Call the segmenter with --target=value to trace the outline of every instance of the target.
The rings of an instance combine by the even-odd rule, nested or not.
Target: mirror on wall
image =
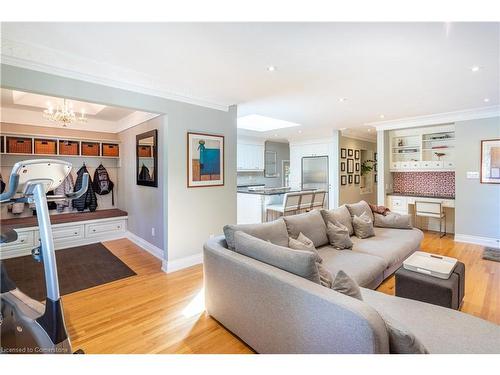
[[[158,160],[157,137],[157,130],[156,129],[136,135],[136,169],[137,185],[156,187],[158,186]]]

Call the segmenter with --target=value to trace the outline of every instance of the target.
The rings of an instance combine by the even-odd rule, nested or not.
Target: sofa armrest
[[[218,238],[207,242],[204,247],[204,263],[205,305],[208,313],[259,353],[388,353],[389,348],[387,331],[383,320],[375,310],[363,302],[336,292],[297,276],[227,249],[223,245],[222,239]]]

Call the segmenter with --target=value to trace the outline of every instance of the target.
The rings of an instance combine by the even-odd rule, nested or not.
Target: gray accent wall
[[[133,109],[165,115],[161,126],[166,129],[159,147],[163,148],[163,168],[159,170],[160,184],[163,184],[163,202],[159,202],[155,205],[147,204],[148,212],[142,213],[143,206],[138,212],[129,213],[137,216],[136,220],[155,220],[155,228],[164,227],[162,248],[165,252],[165,259],[169,262],[193,256],[201,258],[203,242],[211,235],[221,234],[224,223],[236,223],[236,107],[234,106],[227,112],[111,87],[2,64],[1,87],[20,90]],[[220,187],[187,188],[187,131],[193,131],[225,135],[225,185]],[[120,200],[141,199],[141,196],[123,194]],[[131,165],[122,163],[121,168],[135,169],[135,163]],[[123,182],[127,184],[135,184],[135,179]],[[161,236],[158,230],[156,235]]]
[[[481,184],[479,179],[466,179],[466,172],[480,172],[481,140],[500,138],[500,117],[484,119],[455,122],[456,149],[456,166],[455,179],[456,183],[455,218],[456,234],[490,238],[491,239],[500,239],[500,184]]]

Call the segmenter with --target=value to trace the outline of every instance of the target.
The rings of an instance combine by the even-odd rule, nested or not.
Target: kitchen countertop
[[[263,186],[264,188],[265,184],[261,184],[255,183],[257,184],[251,184],[237,185],[237,186],[238,189],[243,188],[252,187],[259,186]]]
[[[303,190],[293,189],[282,189],[264,190],[260,190],[254,191],[247,188],[237,188],[237,193],[251,194],[258,195],[278,195],[282,194],[298,192],[299,192]]]
[[[428,198],[445,199],[449,199],[453,200],[456,198],[453,196],[443,196],[430,194],[414,193],[402,193],[394,192],[392,193],[387,193],[388,196],[407,196],[411,197]]]

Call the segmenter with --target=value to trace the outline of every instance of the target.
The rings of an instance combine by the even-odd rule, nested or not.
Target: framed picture
[[[350,158],[348,158],[347,161],[347,172],[348,174],[353,173],[354,173],[354,159]]]
[[[347,185],[347,175],[341,175],[341,185]]]
[[[353,175],[348,175],[348,183],[351,184],[353,183]]]
[[[360,176],[361,175],[357,174],[355,175],[354,176],[354,183],[358,185],[360,184]]]
[[[377,183],[377,174],[374,174],[374,182]]]
[[[188,170],[187,177],[187,182],[188,188],[195,187],[224,186],[224,136],[190,132],[187,132],[187,148],[188,152],[187,161],[187,166]]]
[[[377,161],[377,152],[374,152],[374,160]]]
[[[354,153],[354,158],[357,160],[361,159],[360,158],[360,150],[355,150]]]
[[[360,171],[360,164],[361,163],[357,162],[355,164],[355,171],[358,172]]]
[[[489,140],[481,140],[481,159],[480,182],[483,183],[496,184],[500,184],[500,139],[493,139]]]
[[[342,161],[340,164],[340,168],[341,172],[345,172],[346,170],[346,162]]]
[[[345,148],[341,148],[341,158],[344,159],[346,158],[347,152]]]
[[[377,172],[377,163],[374,163],[373,168],[374,168],[374,172]]]
[[[353,156],[353,149],[348,149],[347,152],[348,152],[348,156],[351,157]]]

